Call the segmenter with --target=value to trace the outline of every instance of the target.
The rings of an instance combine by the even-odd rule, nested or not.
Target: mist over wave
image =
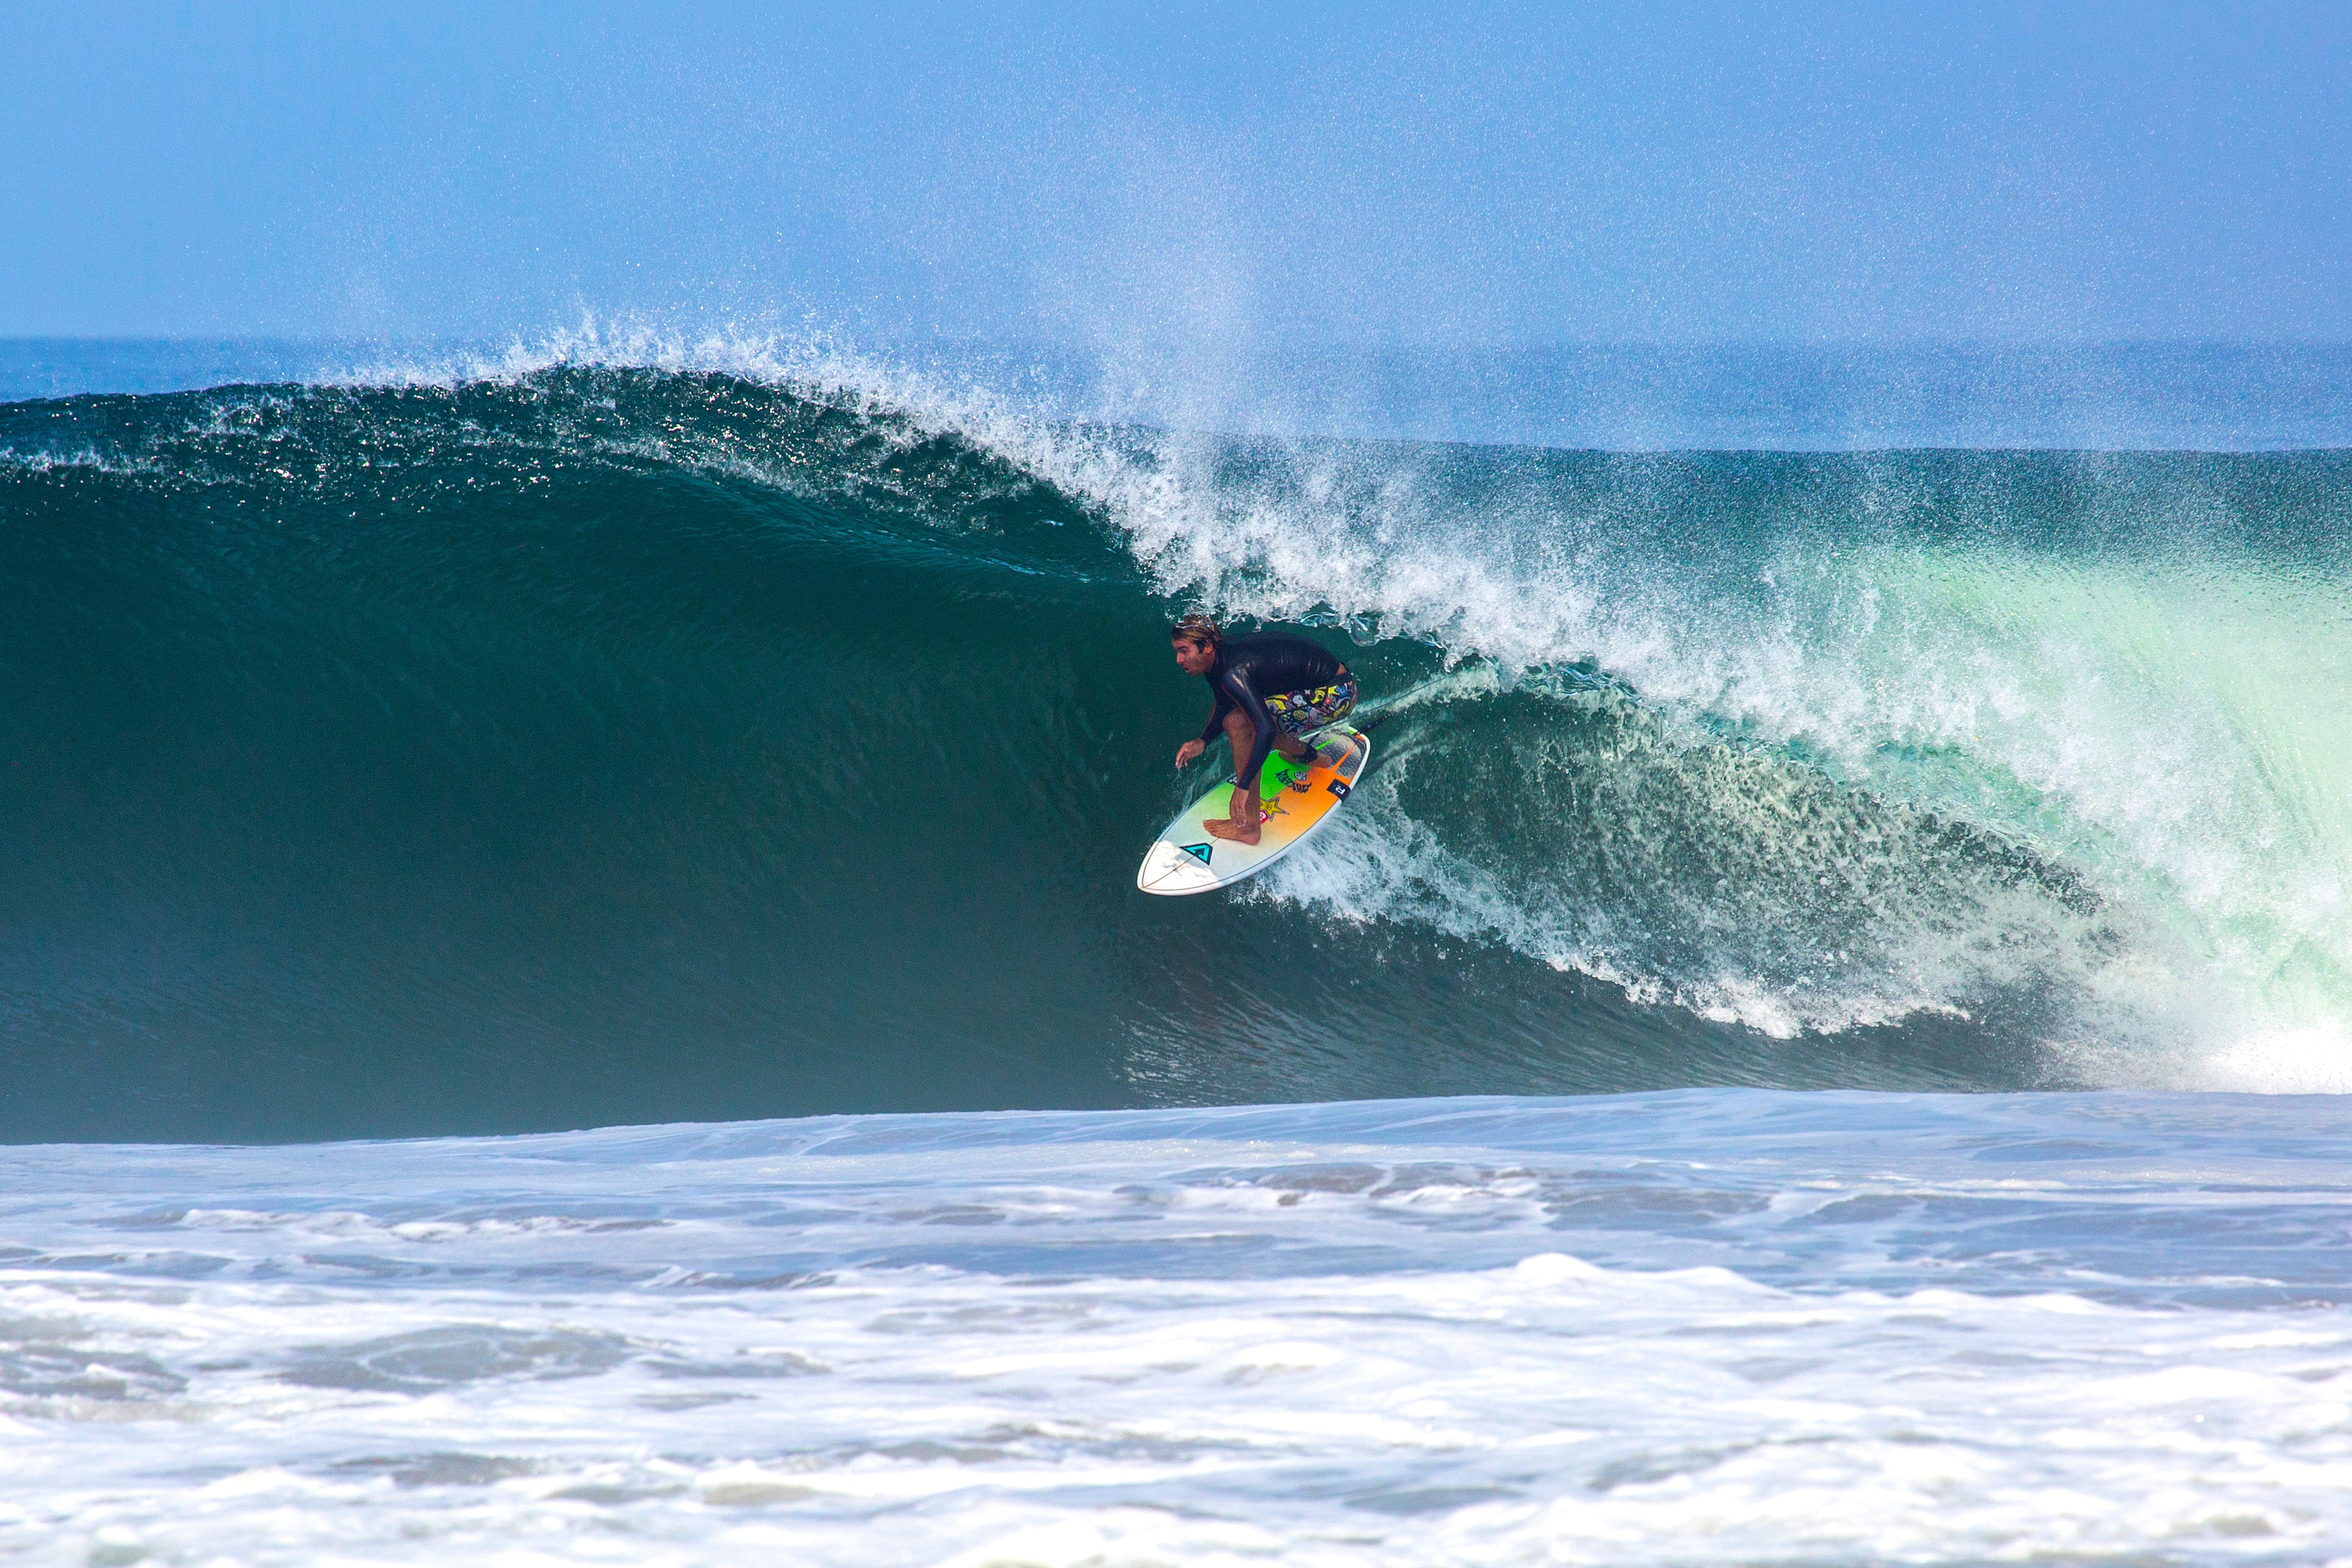
[[[2338,1088],[2347,985],[2346,752],[2327,724],[2350,677],[2339,453],[1610,453],[1219,434],[1045,416],[1036,404],[809,347],[612,345],[372,371],[337,384],[24,403],[0,409],[0,546],[15,603],[0,642],[10,820],[0,984],[14,1081],[6,1136],[320,1136],[871,1110],[1650,1088],[1696,1082],[1897,1087],[2112,1082]],[[1206,703],[1165,658],[1166,615],[1192,605],[1313,626],[1366,677],[1381,761],[1330,836],[1235,900],[1160,901],[1131,893],[1134,858],[1188,791],[1165,762]]]

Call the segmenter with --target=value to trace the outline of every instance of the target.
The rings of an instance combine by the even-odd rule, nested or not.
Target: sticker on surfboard
[[[1344,801],[1370,761],[1370,741],[1343,723],[1327,728],[1316,737],[1317,754],[1311,766],[1302,767],[1276,753],[1265,763],[1261,782],[1261,837],[1257,845],[1245,845],[1207,834],[1205,821],[1230,816],[1234,784],[1230,776],[1202,795],[1172,821],[1147,853],[1137,878],[1142,891],[1162,895],[1192,894],[1228,886],[1265,868],[1310,837]],[[1305,790],[1293,787],[1303,777]]]

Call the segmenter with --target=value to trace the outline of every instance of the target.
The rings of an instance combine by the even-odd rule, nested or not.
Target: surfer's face
[[[1205,675],[1215,664],[1215,653],[1213,646],[1181,637],[1172,640],[1172,646],[1177,662],[1185,672],[1192,675]]]

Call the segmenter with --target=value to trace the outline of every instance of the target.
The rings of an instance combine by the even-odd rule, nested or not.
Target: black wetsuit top
[[[1343,661],[1315,642],[1295,635],[1271,633],[1222,638],[1215,665],[1205,676],[1216,704],[1200,738],[1205,745],[1219,733],[1227,714],[1238,707],[1255,729],[1255,745],[1246,760],[1237,759],[1236,783],[1245,788],[1254,781],[1273,748],[1276,727],[1262,699],[1265,695],[1312,689],[1335,684],[1345,678]]]

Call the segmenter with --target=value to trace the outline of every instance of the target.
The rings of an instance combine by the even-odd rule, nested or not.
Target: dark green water
[[[1984,763],[1938,799],[1928,764],[1862,777],[1822,735],[1686,693],[1604,647],[1465,665],[1482,600],[1447,620],[1427,594],[1383,612],[1333,593],[1310,616],[1374,695],[1380,765],[1324,858],[1243,898],[1157,900],[1133,891],[1134,863],[1185,789],[1166,761],[1206,708],[1166,655],[1167,616],[1203,596],[1118,503],[929,424],[722,377],[566,370],[458,389],[236,391],[0,406],[0,1138],[308,1139],[866,1110],[1619,1089],[1694,1083],[2004,1087],[2084,1079],[2051,1039],[2080,1036],[2083,999],[2144,928],[2114,867],[1959,805],[2024,775]],[[1846,540],[1988,541],[2037,527],[2097,542],[2116,494],[2228,496],[2231,549],[2322,531],[2343,489],[2336,458],[2136,459],[2127,476],[2063,457],[1925,456],[1891,489],[1882,460],[1819,457],[1610,458],[1443,447],[1414,456],[1422,496],[1517,518],[1518,593],[1580,569],[1622,605],[1718,605],[1735,631],[1772,607],[1758,571],[1817,559],[1778,520],[1833,515]],[[1201,471],[1236,509],[1297,488],[1297,453],[1225,448]],[[1381,449],[1336,449],[1341,526],[1379,545]],[[1213,582],[1219,603],[1245,609],[1282,574],[1265,552]]]

